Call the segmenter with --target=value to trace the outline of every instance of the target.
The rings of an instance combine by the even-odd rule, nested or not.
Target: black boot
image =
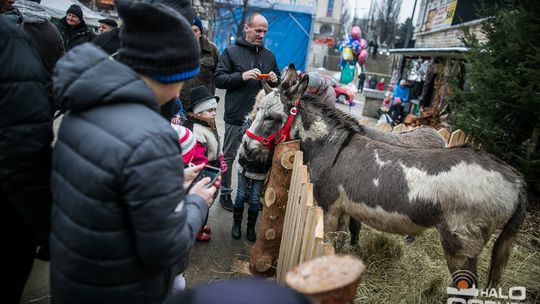
[[[233,203],[231,197],[231,193],[226,193],[228,194],[221,194],[220,199],[220,203],[222,207],[223,208],[228,211],[233,211]]]
[[[255,226],[259,212],[260,211],[255,211],[248,210],[247,230],[247,237],[248,241],[252,242],[256,242],[256,237]]]
[[[236,239],[240,239],[241,237],[241,225],[243,214],[244,209],[242,208],[234,208],[233,211],[233,224],[231,232],[233,238]]]

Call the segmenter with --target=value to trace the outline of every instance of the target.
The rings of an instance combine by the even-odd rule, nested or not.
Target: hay
[[[359,245],[353,248],[348,247],[344,250],[351,254],[355,254],[363,259],[367,267],[366,274],[357,292],[356,303],[396,304],[400,303],[407,304],[414,303],[431,304],[446,303],[446,288],[450,278],[450,274],[445,262],[437,231],[431,229],[411,243],[406,243],[405,236],[386,234],[363,225]],[[530,235],[520,234],[517,241],[503,276],[500,286],[504,291],[513,286],[524,286],[527,290],[527,303],[540,303],[540,256],[537,250],[533,245],[536,239]],[[487,245],[481,255],[478,267],[478,275],[480,282],[480,288],[486,288],[487,274],[494,238]]]

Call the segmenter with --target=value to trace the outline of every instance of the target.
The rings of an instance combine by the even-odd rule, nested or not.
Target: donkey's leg
[[[342,248],[337,246],[337,239],[339,223],[341,214],[341,210],[334,205],[325,212],[324,221],[324,229],[325,235],[328,241],[333,244],[336,251],[339,252]]]
[[[351,218],[349,214],[342,212],[339,216],[338,226],[337,231],[336,239],[336,243],[335,247],[341,252],[344,247],[346,243],[347,235],[349,230],[350,224],[350,220]]]
[[[489,229],[480,223],[475,223],[473,219],[467,220],[456,221],[453,226],[451,221],[443,223],[437,226],[440,236],[442,246],[450,273],[460,270],[468,270],[476,276],[477,272],[477,259],[488,239],[491,234]],[[468,222],[470,224],[463,224]]]
[[[351,235],[350,244],[352,246],[356,246],[358,243],[359,239],[359,235],[361,227],[361,221],[358,220],[353,217],[350,218],[349,226],[349,230]]]

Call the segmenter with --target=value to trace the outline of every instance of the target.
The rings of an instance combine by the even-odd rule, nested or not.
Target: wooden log
[[[374,127],[381,130],[385,132],[391,132],[392,128],[392,127],[389,123],[383,122],[384,123],[379,123]]]
[[[265,192],[263,196],[264,200],[262,213],[259,217],[260,221],[258,231],[258,236],[256,242],[252,247],[249,268],[252,274],[266,277],[271,276],[275,273],[280,247],[289,188],[290,187],[292,171],[283,166],[282,156],[285,155],[291,162],[291,155],[300,150],[300,141],[291,141],[276,145],[272,165]]]
[[[451,133],[450,137],[448,146],[451,147],[463,144],[465,140],[465,133],[461,130],[457,130]]]
[[[448,142],[450,138],[450,133],[447,129],[443,128],[442,128],[437,131],[443,138],[444,138],[447,143],[448,143]]]
[[[314,303],[330,304],[339,303],[354,303],[355,295],[365,269],[364,263],[359,259],[349,255],[326,255],[299,265],[287,273],[285,280],[286,285],[306,295],[312,299]]]

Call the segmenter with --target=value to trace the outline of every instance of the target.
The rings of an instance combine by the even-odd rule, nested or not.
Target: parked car
[[[339,85],[339,83],[334,82],[333,87],[336,94],[336,102],[338,102],[344,104],[348,104],[354,100],[355,96],[355,92],[350,90],[346,87]]]

